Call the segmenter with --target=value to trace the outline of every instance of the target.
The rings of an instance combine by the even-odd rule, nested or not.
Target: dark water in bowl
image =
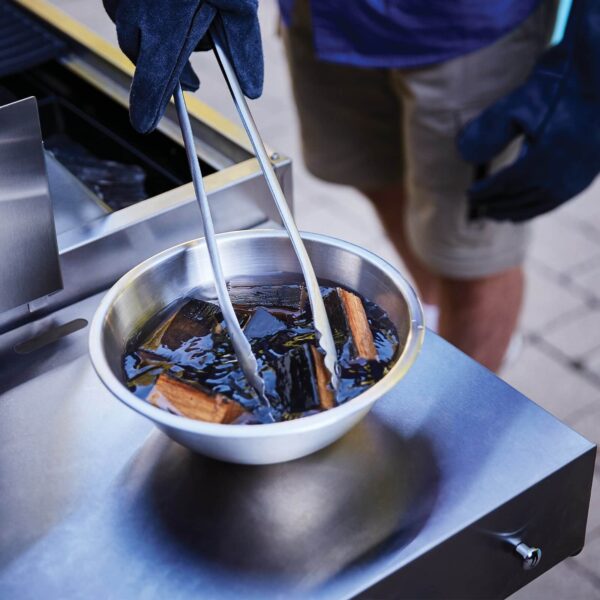
[[[218,306],[213,302],[190,298],[182,298],[152,317],[130,341],[122,362],[126,386],[141,399],[147,399],[159,376],[164,372],[184,382],[200,386],[234,400],[255,417],[245,421],[258,424],[260,403],[255,392],[247,382],[237,360]],[[298,418],[320,411],[314,373],[310,368],[311,358],[310,346],[317,346],[310,307],[302,284],[231,287],[230,292],[238,319],[254,351],[276,421]],[[389,371],[398,353],[398,337],[395,327],[384,311],[374,303],[360,296],[373,338],[377,360],[356,357],[356,345],[352,338],[344,311],[340,308],[336,287],[330,286],[321,288],[334,336],[340,371],[340,383],[334,400],[338,406],[360,394],[373,385]],[[172,319],[176,316],[157,343],[156,332]]]

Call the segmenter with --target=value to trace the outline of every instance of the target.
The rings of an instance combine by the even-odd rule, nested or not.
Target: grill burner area
[[[35,96],[38,102],[43,136],[46,147],[68,169],[94,193],[115,211],[138,201],[163,193],[190,181],[184,149],[159,131],[143,135],[136,132],[131,126],[127,109],[73,73],[59,62],[54,60],[18,73],[0,77],[0,103],[4,104],[30,96]],[[204,162],[201,166],[206,175],[216,171]]]
[[[50,31],[35,19],[6,2],[2,2],[0,8],[0,77],[25,69],[62,55],[67,52],[68,48],[67,44],[62,38]]]

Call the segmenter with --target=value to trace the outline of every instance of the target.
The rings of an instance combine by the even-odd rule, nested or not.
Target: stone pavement
[[[500,374],[505,380],[589,439],[600,444],[600,180],[581,196],[554,213],[538,219],[527,269],[528,285],[521,325],[524,336],[524,346],[516,361]],[[366,247],[404,271],[402,264],[369,203],[353,190],[320,182],[308,174],[303,165],[299,138],[290,85],[281,42],[278,37],[276,0],[261,0],[260,7],[264,42],[266,78],[264,95],[251,106],[260,131],[271,147],[292,157],[294,164],[295,213],[300,229],[333,235]],[[579,556],[565,561],[512,597],[521,600],[589,600],[600,597],[600,461],[597,462],[586,546]],[[194,64],[204,84],[198,96],[236,122],[236,114],[212,57],[195,55]],[[52,0],[57,4],[109,39],[115,41],[113,26],[102,11],[100,0]]]

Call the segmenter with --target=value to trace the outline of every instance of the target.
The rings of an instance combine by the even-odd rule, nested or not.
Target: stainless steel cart
[[[105,115],[100,130],[152,163],[159,154],[171,158],[147,200],[69,227],[57,236],[65,289],[52,296],[1,315],[0,350],[0,598],[332,598],[503,598],[583,547],[596,447],[429,331],[421,355],[407,377],[377,404],[371,416],[338,443],[306,459],[267,467],[247,467],[225,464],[191,454],[111,397],[94,374],[87,355],[87,325],[105,289],[133,265],[160,250],[198,235],[199,223],[191,185],[177,178],[186,164],[172,113],[143,145],[123,126],[130,71],[111,48],[84,34],[80,26],[61,20],[41,2],[26,2],[70,39],[72,54],[18,78],[15,90],[48,89],[59,105],[87,106],[84,116]],[[278,226],[255,160],[238,130],[195,101],[191,106],[199,153],[209,171],[206,183],[219,229]],[[281,157],[275,163],[288,196],[291,200],[290,161]]]

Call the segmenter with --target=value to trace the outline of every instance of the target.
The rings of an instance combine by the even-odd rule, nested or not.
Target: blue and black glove
[[[263,57],[259,24],[257,16],[258,0],[103,0],[105,9],[116,25],[119,44],[122,50],[136,66],[130,94],[130,118],[135,129],[142,133],[150,132],[156,127],[179,81],[184,89],[194,91],[199,88],[199,81],[188,61],[193,51],[210,49],[211,45],[206,33],[216,16],[220,16],[231,60],[243,91],[250,98],[261,96],[263,81]]]
[[[474,183],[469,191],[470,216],[518,222],[527,220],[556,208],[586,188],[600,171],[600,0],[574,0],[565,35],[560,44],[550,49],[542,56],[528,80],[519,88],[495,104],[466,126],[459,136],[458,147],[465,160],[481,166],[489,162],[516,137],[525,136],[518,160],[498,172]]]

